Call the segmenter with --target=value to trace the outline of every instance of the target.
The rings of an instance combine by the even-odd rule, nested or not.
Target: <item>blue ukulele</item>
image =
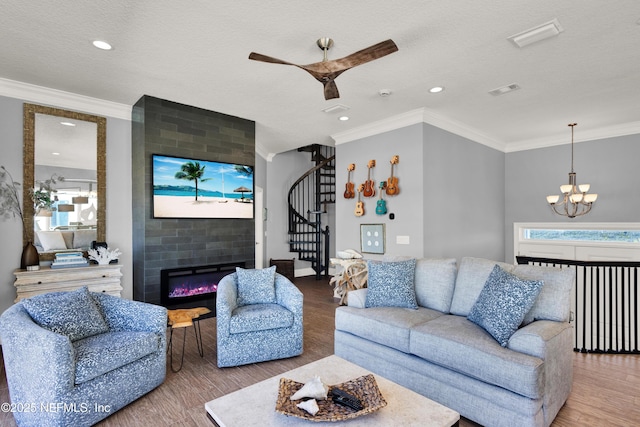
[[[378,201],[377,202],[376,208],[375,210],[377,215],[383,215],[387,213],[386,201],[382,199],[382,197],[386,183],[385,181],[381,181],[379,186],[380,190],[380,196]]]

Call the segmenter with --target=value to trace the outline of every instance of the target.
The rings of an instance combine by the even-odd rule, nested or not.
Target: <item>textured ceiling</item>
[[[307,2],[295,1],[155,1],[107,0],[87,2],[15,1],[0,0],[0,77],[133,106],[144,94],[257,121],[257,143],[264,152],[276,153],[313,143],[334,144],[333,136],[365,127],[382,120],[419,109],[428,121],[505,151],[569,142],[568,122],[578,122],[576,140],[640,132],[640,0],[578,0],[484,1],[366,0]],[[400,51],[345,72],[335,80],[342,96],[337,100],[324,101],[322,85],[305,72],[294,67],[249,61],[248,54],[253,51],[299,64],[321,61],[322,53],[314,43],[320,37],[332,37],[335,43],[328,56],[337,59],[391,37]],[[559,36],[519,49],[507,37],[556,18],[565,30]],[[337,114],[321,111],[338,103],[349,107],[350,121],[340,122]],[[522,89],[500,96],[491,96],[488,91],[515,82]],[[115,49],[103,52],[90,45],[93,39],[107,40]],[[431,95],[427,89],[440,84],[446,91]],[[391,89],[392,95],[384,98],[377,95],[380,89]]]

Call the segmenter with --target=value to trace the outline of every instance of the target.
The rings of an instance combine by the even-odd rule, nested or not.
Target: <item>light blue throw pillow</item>
[[[477,300],[473,306],[467,318],[484,329],[490,334],[505,348],[510,337],[518,328],[527,314],[534,304],[543,286],[543,282],[538,280],[527,281],[523,280],[512,274],[503,270],[500,266],[496,265],[489,276]]]
[[[418,308],[415,291],[414,279],[416,260],[414,259],[403,261],[393,262],[367,261],[368,272],[367,287],[368,288],[365,300],[365,307],[401,307],[414,309]]]
[[[244,269],[236,266],[238,295],[238,306],[257,304],[261,304],[276,303],[275,280],[276,266],[272,266],[264,269]]]
[[[88,290],[86,286],[74,291],[64,292],[56,292],[38,295],[22,300],[21,303],[32,319],[40,326],[51,331],[67,336],[72,342],[109,331],[108,326]]]

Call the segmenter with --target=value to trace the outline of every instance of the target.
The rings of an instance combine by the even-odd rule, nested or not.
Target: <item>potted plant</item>
[[[12,176],[4,166],[0,166],[0,217],[4,219],[15,218],[17,217],[21,220],[23,232],[23,238],[26,242],[27,233],[23,209],[20,202],[21,183],[14,181]],[[53,210],[53,204],[57,201],[57,197],[51,195],[57,191],[52,186],[58,181],[65,179],[54,174],[50,179],[40,182],[39,190],[31,189],[30,192],[34,205],[34,213],[41,209],[46,209]],[[20,269],[39,269],[39,256],[37,250],[31,241],[28,241],[23,249]]]

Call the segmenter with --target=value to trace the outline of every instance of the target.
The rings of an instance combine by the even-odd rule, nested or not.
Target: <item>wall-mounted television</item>
[[[250,219],[254,218],[254,166],[177,157],[156,154],[152,156],[153,166],[153,218],[237,218]]]

